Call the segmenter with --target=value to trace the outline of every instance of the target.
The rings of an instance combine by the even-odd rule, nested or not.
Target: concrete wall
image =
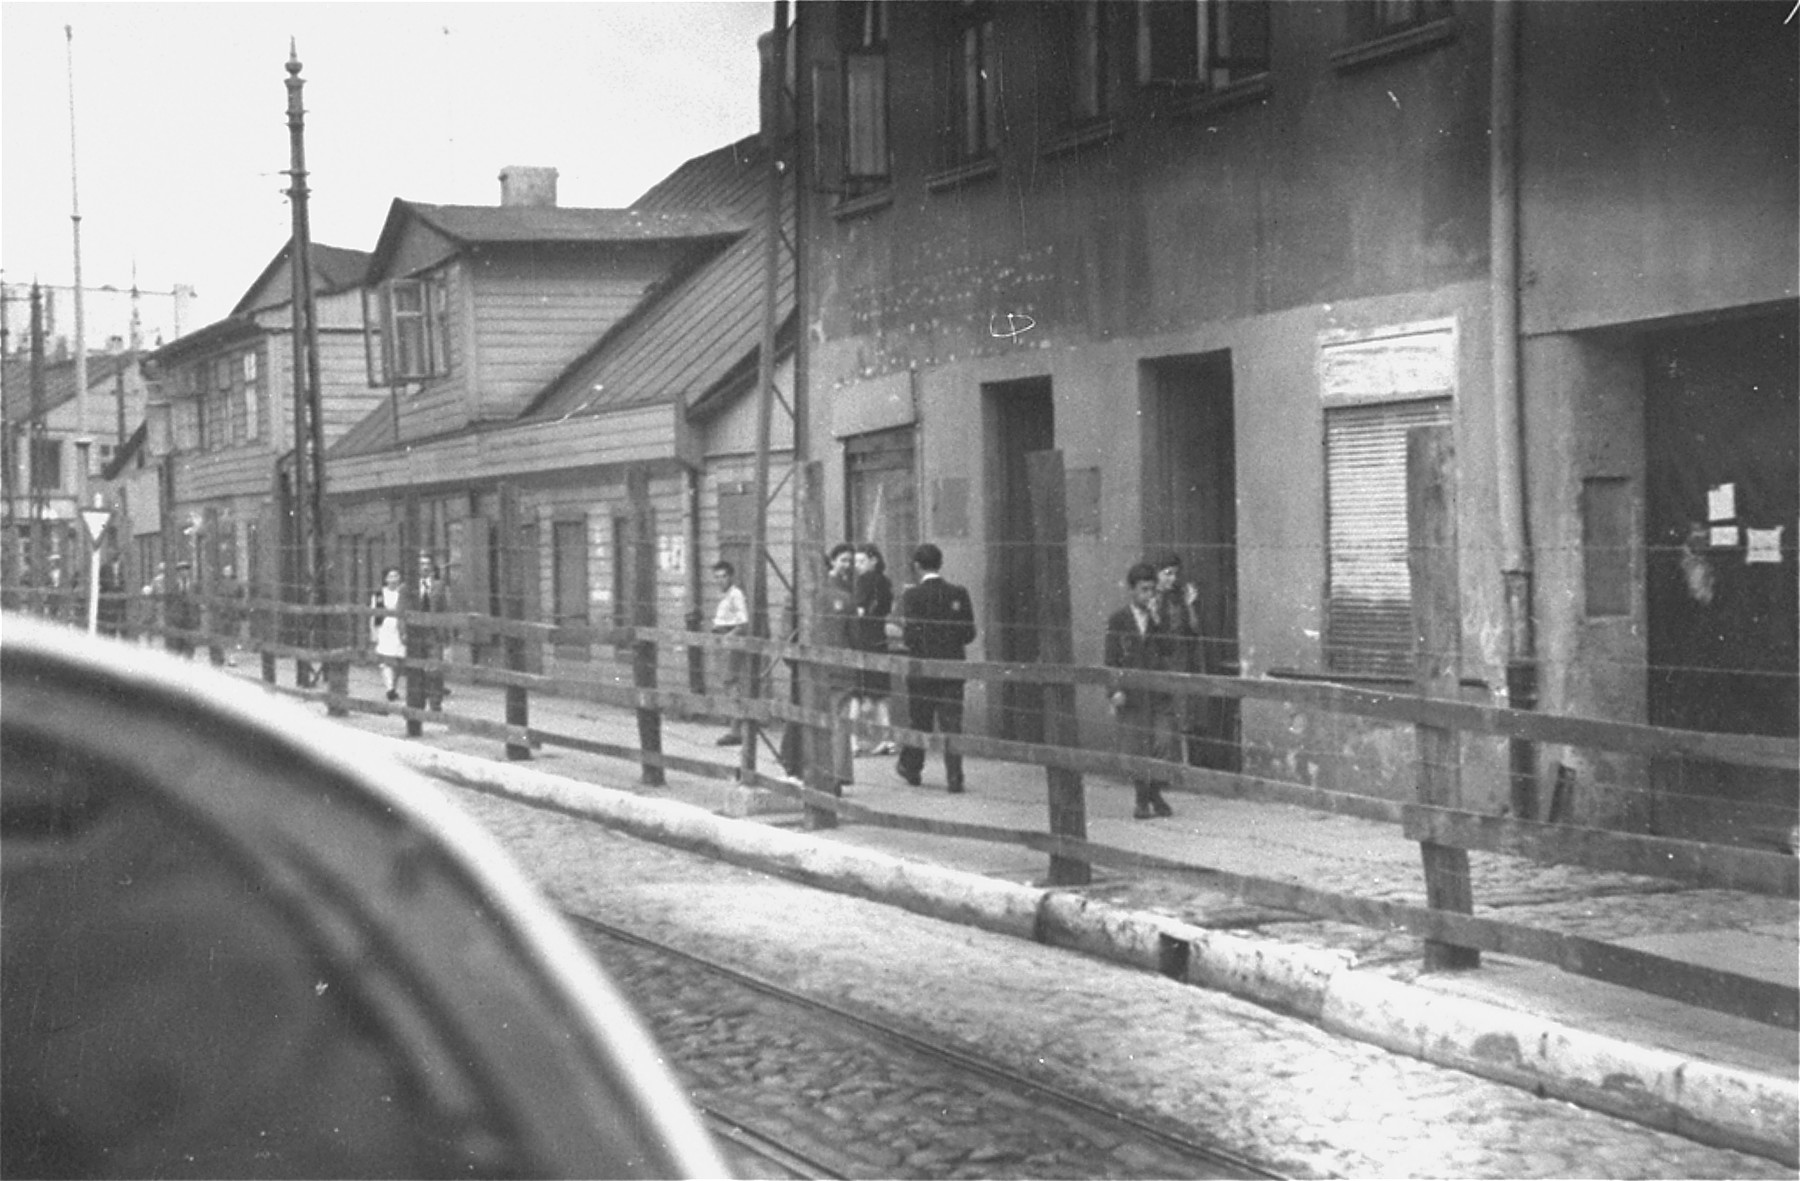
[[[1678,316],[1795,297],[1800,239],[1800,27],[1780,5],[1729,1],[1716,3],[1526,4],[1521,19],[1521,52],[1529,80],[1520,89],[1524,331],[1531,334]]]

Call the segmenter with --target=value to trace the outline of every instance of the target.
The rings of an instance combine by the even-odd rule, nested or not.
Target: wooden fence
[[[337,714],[352,710],[402,715],[414,734],[425,720],[497,741],[515,759],[546,743],[633,762],[651,784],[667,770],[760,786],[800,801],[815,826],[849,822],[1027,847],[1050,857],[1052,880],[1082,879],[1091,865],[1203,881],[1257,904],[1378,929],[1398,929],[1455,952],[1444,966],[1473,962],[1484,950],[1551,964],[1566,971],[1790,1030],[1800,1028],[1800,1002],[1793,987],[1610,943],[1472,914],[1466,854],[1476,851],[1789,899],[1800,897],[1800,860],[1784,853],[1472,812],[1440,798],[1400,801],[1072,746],[1025,743],[971,734],[948,736],[846,721],[822,684],[850,669],[1051,686],[1071,701],[1079,686],[1126,687],[1261,702],[1415,726],[1424,734],[1479,735],[1642,756],[1683,756],[1751,767],[1792,769],[1800,764],[1800,744],[1793,739],[1693,732],[1508,709],[1447,699],[1318,683],[1118,670],[1069,664],[929,661],[789,642],[652,628],[577,628],[467,614],[409,615],[406,623],[464,641],[501,639],[502,664],[409,658],[405,704],[351,697],[346,669],[375,659],[355,638],[367,632],[368,608],[218,600],[203,604],[210,619],[246,620],[265,680],[274,685],[280,658],[323,669],[326,676],[285,690],[320,702]],[[1362,897],[1145,854],[1088,840],[1080,801],[1082,775],[1129,778],[1139,774],[1157,777],[1179,792],[1296,806],[1398,825],[1407,840],[1419,842],[1425,872],[1450,875],[1447,903],[1428,889],[1425,907]],[[880,812],[840,798],[847,731],[865,736],[1045,768],[1047,820],[1044,830],[1026,831]],[[767,696],[729,699],[657,684],[658,654],[662,648],[700,650],[715,660],[734,650],[793,671],[805,693],[790,693],[778,682]],[[528,701],[534,692],[636,710],[640,741],[630,748],[531,727]],[[659,729],[664,715],[744,718],[752,754],[739,765],[663,753]],[[628,685],[528,672],[528,655],[549,645],[605,647],[630,656]],[[153,600],[122,595],[123,609],[110,613],[121,636],[157,635],[200,652],[229,650],[244,633],[169,628]],[[424,672],[443,675],[449,683],[499,687],[507,694],[503,722],[425,707]],[[791,728],[804,735],[802,781],[755,768],[758,737]],[[281,643],[277,637],[305,634],[309,619],[336,644]],[[1460,744],[1433,739],[1437,750],[1455,752]],[[762,755],[774,762],[776,749],[765,737]]]

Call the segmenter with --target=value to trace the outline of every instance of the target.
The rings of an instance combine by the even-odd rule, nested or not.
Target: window
[[[864,0],[839,5],[839,43],[843,50],[844,119],[843,170],[846,197],[856,196],[887,186],[890,178],[887,95],[887,5],[881,0]]]
[[[982,160],[994,153],[999,143],[999,80],[992,4],[977,0],[960,0],[953,10],[950,33],[941,51],[945,84],[939,89],[948,106],[943,110],[940,130],[941,146],[946,167]]]
[[[63,445],[61,440],[38,437],[30,439],[30,454],[29,475],[32,489],[59,490],[63,483],[62,459]]]
[[[1250,76],[1268,71],[1270,0],[1140,0],[1138,7],[1138,79],[1145,85],[1192,85],[1218,88]]]
[[[1449,0],[1354,0],[1345,5],[1351,40],[1364,41],[1408,31],[1449,15]]]
[[[1073,27],[1070,55],[1073,87],[1071,113],[1074,121],[1097,119],[1109,114],[1107,13],[1112,9],[1098,0],[1087,0],[1075,6],[1071,14]]]
[[[1408,546],[1406,450],[1408,430],[1414,426],[1451,424],[1451,399],[1438,398],[1421,401],[1334,407],[1325,410],[1328,573],[1326,667],[1333,672],[1411,678],[1414,673],[1414,643]]]
[[[262,384],[260,378],[261,371],[259,353],[253,349],[242,354],[240,361],[242,381],[243,439],[254,440],[262,438]]]
[[[386,386],[423,381],[449,373],[449,289],[447,276],[441,273],[431,277],[395,279],[363,292],[365,350],[370,386]]]

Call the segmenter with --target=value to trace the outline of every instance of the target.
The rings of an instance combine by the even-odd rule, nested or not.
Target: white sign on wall
[[[1454,320],[1405,325],[1353,334],[1338,332],[1324,334],[1319,349],[1319,385],[1322,401],[1338,404],[1412,399],[1453,395],[1456,387],[1456,336]]]

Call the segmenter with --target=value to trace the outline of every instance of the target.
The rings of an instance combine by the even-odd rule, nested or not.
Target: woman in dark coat
[[[885,654],[887,650],[886,625],[894,600],[892,585],[885,571],[885,563],[879,547],[872,543],[864,543],[856,549],[853,594],[856,614],[852,634],[854,649]],[[889,698],[891,689],[889,672],[859,669],[857,688],[851,704],[851,720],[863,719],[882,726],[891,725]],[[892,742],[883,738],[872,744],[858,735],[856,746],[857,754],[889,754],[896,750]]]

